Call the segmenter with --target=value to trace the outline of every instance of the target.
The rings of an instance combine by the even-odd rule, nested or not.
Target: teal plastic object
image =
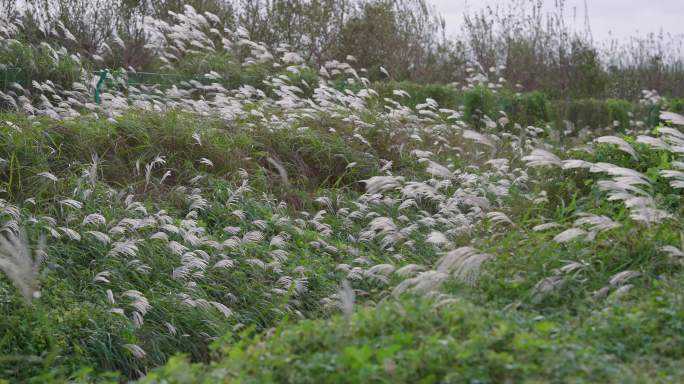
[[[102,84],[104,83],[107,77],[108,71],[104,69],[100,71],[100,77],[95,90],[95,100],[96,104],[100,105],[101,103],[101,99],[100,95],[101,89]]]

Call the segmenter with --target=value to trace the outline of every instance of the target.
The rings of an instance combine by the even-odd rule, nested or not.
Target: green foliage
[[[26,88],[30,88],[32,81],[42,82],[49,80],[60,86],[70,87],[73,82],[80,80],[82,68],[81,64],[75,61],[71,57],[59,54],[53,49],[45,45],[35,47],[19,42],[13,42],[0,50],[0,90],[9,89],[11,83],[15,82]]]
[[[219,121],[210,119],[199,121],[195,117],[182,113],[169,112],[165,114],[147,113],[133,113],[122,116],[115,124],[105,121],[77,120],[69,122],[54,122],[46,121],[27,127],[20,132],[6,131],[0,135],[0,142],[3,148],[0,157],[12,160],[11,164],[0,169],[3,180],[2,184],[14,197],[24,196],[45,197],[55,193],[36,174],[47,171],[60,177],[68,175],[69,168],[74,161],[84,164],[90,163],[92,154],[97,154],[102,162],[99,168],[100,176],[104,182],[117,186],[126,186],[135,191],[140,191],[145,185],[140,164],[136,166],[137,161],[151,161],[159,154],[165,155],[167,169],[175,170],[170,183],[184,183],[203,168],[196,160],[203,157],[212,161],[212,173],[219,175],[231,174],[241,168],[257,172],[267,168],[270,175],[262,187],[279,184],[277,171],[266,159],[274,158],[283,164],[293,185],[310,191],[325,186],[340,187],[350,185],[358,189],[358,181],[367,177],[374,167],[360,145],[352,144],[322,127],[298,133],[296,129],[271,130],[266,127],[249,131],[236,126],[223,127]],[[202,146],[198,145],[193,135],[201,127],[205,132],[201,137]],[[44,157],[35,155],[37,150],[51,154]],[[345,168],[352,161],[358,164],[352,169]],[[131,180],[131,172],[138,172],[137,180]],[[15,123],[28,124],[27,120],[21,119]],[[64,188],[64,184],[57,184],[57,188]],[[54,146],[60,150],[50,151]]]
[[[541,126],[552,120],[552,105],[545,94],[540,92],[535,92],[513,95],[507,92],[498,94],[498,103],[502,110],[506,112],[510,120],[520,124],[524,126],[537,125]]]
[[[631,103],[625,100],[612,99],[608,99],[606,102],[608,109],[608,115],[610,120],[616,129],[623,131],[630,127],[630,116],[633,107]]]
[[[593,47],[589,43],[578,40],[573,40],[569,61],[569,73],[567,74],[570,84],[567,85],[571,97],[580,98],[596,97],[605,94],[607,83],[607,77],[605,73],[602,69],[602,65],[597,48]],[[559,88],[548,90],[553,93]]]
[[[477,86],[465,91],[463,95],[464,116],[467,121],[471,123],[476,127],[480,128],[483,126],[482,119],[485,115],[490,116],[495,116],[495,97],[491,90],[483,86]]]
[[[258,87],[263,87],[262,83],[273,70],[266,65],[251,65],[244,68],[241,65],[231,54],[225,53],[205,53],[195,52],[184,55],[179,61],[175,63],[171,71],[162,69],[157,69],[163,72],[168,72],[180,76],[181,79],[195,79],[203,83],[208,83],[217,82],[230,89],[235,88],[246,84]],[[208,80],[203,76],[213,71],[217,73],[221,76],[221,80]]]
[[[537,382],[663,382],[680,379],[684,373],[677,365],[684,353],[679,339],[684,320],[684,311],[671,307],[677,300],[662,283],[644,299],[623,305],[611,305],[599,313],[582,312],[576,322],[572,313],[533,316],[512,311],[504,312],[477,306],[462,300],[443,304],[421,299],[382,304],[376,308],[361,308],[350,320],[339,316],[332,319],[285,324],[269,336],[249,338],[232,346],[219,341],[220,359],[208,366],[190,364],[182,357],[175,358],[164,367],[149,374],[141,383],[240,382],[250,383],[283,382],[338,382],[342,383],[375,382],[407,383],[532,381]],[[654,360],[643,360],[644,356],[656,357],[669,367],[658,372]]]
[[[579,128],[586,126],[593,128],[611,127],[619,131],[623,131],[630,128],[632,117],[629,115],[633,113],[633,104],[625,100],[612,99],[602,100],[592,99],[574,99],[570,101],[569,105],[562,105],[561,108],[565,108],[565,118],[573,123]],[[564,104],[560,100],[557,104]]]
[[[666,98],[663,107],[664,110],[671,111],[677,113],[684,113],[684,98]]]

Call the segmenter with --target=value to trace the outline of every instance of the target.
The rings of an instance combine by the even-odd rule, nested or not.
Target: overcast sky
[[[625,38],[635,35],[637,31],[641,35],[652,32],[663,32],[673,34],[684,34],[684,0],[586,0],[588,7],[590,23],[594,38],[599,41],[612,38]],[[463,22],[463,13],[465,9],[476,10],[488,5],[492,6],[501,5],[506,6],[511,0],[429,0],[446,19],[448,34],[455,34],[459,32]],[[573,15],[573,9],[577,9],[577,26],[582,27],[584,23],[584,0],[566,0],[566,12],[568,24],[572,23]],[[554,0],[545,0],[546,7],[553,8]]]

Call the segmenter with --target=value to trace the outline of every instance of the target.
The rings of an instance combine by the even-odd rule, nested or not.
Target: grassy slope
[[[244,313],[227,321],[216,311],[177,311],[178,300],[168,293],[183,291],[183,283],[170,278],[178,258],[160,240],[139,244],[135,261],[110,256],[108,248],[84,231],[102,229],[92,225],[79,225],[86,213],[100,212],[110,224],[125,218],[146,216],[131,211],[124,199],[129,192],[143,197],[142,206],[153,212],[165,210],[173,224],[179,225],[189,204],[184,194],[175,188],[201,172],[207,176],[201,185],[206,186],[210,206],[197,220],[211,238],[228,226],[258,229],[248,221],[260,219],[270,220],[278,211],[269,200],[262,200],[259,194],[272,188],[293,205],[312,204],[309,191],[321,184],[358,179],[369,165],[363,162],[363,154],[324,134],[250,133],[219,134],[211,131],[211,121],[204,122],[201,147],[191,138],[198,122],[188,115],[131,114],[116,124],[90,121],[66,123],[46,121],[35,125],[11,114],[2,118],[20,128],[3,136],[3,158],[11,159],[5,169],[5,186],[10,202],[22,202],[22,216],[39,218],[28,230],[29,238],[37,238],[46,222],[40,220],[41,215],[49,215],[65,226],[74,226],[84,233],[82,240],[54,239],[49,242],[49,259],[42,273],[43,298],[33,307],[26,307],[3,278],[4,310],[7,316],[2,327],[3,350],[8,354],[3,366],[4,376],[25,378],[43,371],[49,376],[66,374],[81,365],[94,366],[99,370],[120,370],[126,375],[135,375],[136,370],[161,363],[174,351],[183,351],[199,359],[207,359],[207,335],[221,335],[240,322],[264,328],[274,324],[287,300],[270,299],[267,294],[275,282],[268,272],[246,266],[231,274],[213,271],[210,283],[199,287],[201,297],[226,302],[228,292],[240,300],[231,304],[231,309],[244,308]],[[105,286],[91,283],[101,270],[122,275],[110,279],[117,288],[142,290],[154,305],[145,326],[137,330],[128,319],[111,315],[105,294]],[[290,155],[317,168],[300,174],[293,186],[273,185],[261,166],[267,153],[287,161]],[[79,210],[60,205],[61,196],[68,196],[74,188],[85,188],[81,172],[88,167],[91,152],[101,154],[97,173],[101,183],[93,187],[84,207]],[[316,238],[315,232],[293,233],[293,242],[301,246],[291,264],[302,262],[314,268],[309,282],[320,296],[330,290],[330,281],[316,278],[315,270],[320,261],[306,259],[313,249],[306,243]],[[165,170],[155,172],[151,185],[147,185],[143,170],[135,176],[136,160],[156,157],[160,153],[169,154],[164,165],[174,173],[164,184],[158,183]],[[226,203],[241,183],[235,173],[239,168],[249,170],[255,191],[231,208],[244,211],[244,219],[226,213]],[[150,342],[152,349],[144,362],[133,358],[120,345],[138,342]],[[355,158],[361,163],[357,171],[343,172],[334,155]],[[244,256],[266,257],[271,247],[255,244],[242,251]],[[39,171],[50,171],[60,179],[55,183],[38,176]],[[301,302],[300,307],[316,311],[315,296]],[[167,321],[173,324],[179,337],[169,337],[164,325]],[[214,162],[210,172],[204,173],[209,167],[196,162],[202,156]],[[134,230],[143,239],[156,231],[142,229]],[[278,234],[274,225],[265,230],[268,237]],[[296,154],[288,153],[291,147],[303,147],[303,151]],[[123,192],[114,192],[109,186],[120,188]],[[235,184],[225,178],[236,177]],[[25,202],[30,196],[35,203]]]
[[[532,187],[548,191],[549,201],[533,203],[521,193],[513,193],[505,203],[506,213],[515,218],[516,225],[502,229],[486,224],[470,235],[470,239],[482,250],[497,254],[496,259],[487,265],[478,283],[472,286],[451,282],[441,290],[450,295],[433,298],[383,299],[377,307],[360,306],[351,318],[341,315],[325,320],[284,322],[266,334],[247,332],[238,337],[219,341],[214,344],[214,362],[208,365],[192,365],[180,356],[149,375],[143,382],[304,382],[600,382],[675,382],[684,379],[680,365],[684,356],[681,333],[684,317],[681,307],[682,287],[679,261],[656,250],[664,244],[680,244],[680,227],[671,223],[648,228],[631,221],[623,205],[607,201],[595,188],[596,177],[583,171],[560,175],[555,170],[538,170]],[[637,145],[639,161],[608,146],[599,146],[592,155],[575,153],[574,156],[594,162],[607,162],[635,169],[652,177],[655,195],[678,217],[682,218],[682,195],[657,178],[657,173],[674,159],[664,153]],[[532,227],[545,221],[572,222],[580,211],[616,217],[623,227],[598,235],[595,241],[556,244],[549,233],[531,231]],[[535,293],[536,284],[575,259],[589,267],[564,276],[560,288],[540,298]],[[611,289],[607,297],[596,295],[612,276],[623,270],[635,270],[641,273],[629,291]],[[420,262],[437,259],[432,251],[426,250]],[[415,261],[421,254],[411,254],[408,261]]]
[[[679,263],[656,249],[666,244],[678,245],[680,228],[670,222],[648,228],[631,221],[620,203],[606,201],[594,184],[596,176],[578,170],[561,176],[556,171],[532,170],[531,190],[514,189],[499,204],[516,224],[510,228],[483,223],[454,238],[456,245],[475,244],[480,250],[497,255],[474,286],[451,281],[441,291],[457,300],[407,298],[396,303],[389,293],[402,279],[392,274],[387,282],[368,279],[356,281],[358,311],[351,321],[320,303],[335,292],[346,274],[336,267],[363,256],[373,265],[382,263],[434,265],[441,252],[424,241],[431,229],[422,227],[409,236],[415,246],[398,246],[391,255],[376,242],[348,245],[348,236],[362,230],[368,221],[350,222],[331,214],[321,221],[330,226],[332,235],[322,237],[316,228],[278,221],[281,216],[299,217],[302,210],[314,213],[323,206],[314,198],[329,195],[336,208],[353,208],[363,189],[359,181],[377,173],[377,158],[394,160],[394,174],[425,179],[424,167],[407,154],[412,143],[384,128],[366,132],[371,148],[352,138],[348,123],[334,117],[308,130],[270,130],[257,124],[245,129],[179,113],[129,113],[115,123],[85,119],[76,122],[32,121],[6,114],[1,157],[8,160],[3,171],[7,200],[20,206],[22,217],[38,219],[28,226],[29,238],[36,239],[48,224],[40,216],[49,215],[61,226],[80,227],[82,240],[49,239],[48,262],[41,275],[43,297],[28,308],[3,277],[2,286],[4,322],[0,327],[3,377],[40,382],[68,377],[104,380],[112,370],[130,378],[159,365],[178,352],[210,365],[187,367],[183,359],[175,359],[148,377],[147,381],[194,382],[199,375],[211,380],[320,382],[338,373],[337,382],[381,381],[394,382],[469,380],[488,382],[525,379],[583,381],[667,381],[683,375],[678,363],[682,356]],[[125,217],[145,218],[164,209],[171,223],[182,227],[192,204],[188,187],[198,187],[207,204],[194,219],[209,239],[225,240],[224,226],[238,226],[244,232],[262,229],[253,220],[264,220],[267,239],[284,232],[290,235],[287,260],[270,267],[252,263],[255,258],[269,264],[274,247],[260,241],[227,253],[237,266],[227,271],[211,269],[190,288],[186,280],[171,278],[180,258],[161,241],[148,239],[157,229],[144,227],[126,230],[139,239],[136,257],[111,256],[110,249],[84,233],[93,227],[80,224],[87,213],[99,212],[106,218],[108,231]],[[639,145],[639,162],[607,145],[585,159],[629,166],[654,177],[654,191],[680,219],[682,215],[681,195],[656,177],[672,158]],[[545,218],[562,224],[574,221],[576,211],[609,214],[624,225],[588,243],[555,244],[550,233],[530,231]],[[117,304],[130,312],[123,290],[139,289],[153,305],[140,327],[128,317],[111,314],[105,291],[114,288]],[[541,298],[533,295],[535,285],[571,260],[580,260],[590,266],[564,278],[563,288]],[[628,294],[601,299],[591,297],[616,273],[627,269],[641,272]],[[180,293],[191,293],[195,299],[227,303],[233,314],[226,319],[217,309],[183,308]],[[92,153],[99,153],[98,182],[89,187],[84,177]],[[484,161],[442,153],[432,159],[459,167]],[[80,211],[58,202],[74,193],[90,190]],[[266,158],[276,158],[286,166],[292,185],[284,185]],[[306,294],[297,295],[296,286],[281,283],[281,275],[306,277]],[[252,190],[233,200],[240,183],[239,168],[248,171]],[[158,154],[166,156],[166,164],[154,169],[148,182],[143,167]],[[137,343],[148,351],[144,359],[136,358],[122,346]],[[411,222],[419,219],[429,203],[403,212]],[[132,193],[149,214],[133,210],[125,197]],[[373,206],[378,215],[399,216],[396,207]],[[109,270],[111,284],[92,283],[95,275]],[[545,189],[550,201],[533,203],[530,197]],[[56,184],[36,175],[48,170],[60,178]],[[410,147],[398,154],[391,145],[403,142]],[[263,191],[289,203],[283,209]],[[366,116],[367,122],[382,128],[385,122]],[[212,161],[212,168],[197,162],[202,156]],[[237,209],[244,211],[244,219],[229,213]],[[172,170],[172,176],[161,182],[165,170]],[[324,318],[320,320],[297,322],[297,318]],[[201,146],[191,135],[199,130]],[[165,323],[171,323],[176,331],[170,333]],[[190,182],[198,174],[205,178]]]
[[[247,382],[682,382],[682,259],[662,250],[684,248],[682,192],[660,173],[682,160],[671,142],[659,150],[634,141],[657,124],[659,108],[682,112],[683,100],[650,99],[638,105],[622,100],[553,100],[540,93],[518,94],[491,82],[459,91],[449,86],[385,82],[370,85],[347,65],[330,63],[330,78],[275,52],[271,59],[237,63],[226,50],[202,49],[173,60],[171,74],[226,86],[181,82],[176,89],[109,86],[101,108],[89,104],[92,90],[72,85],[81,66],[61,48],[58,55],[46,46],[31,48],[12,41],[0,53],[0,61],[31,69],[21,87],[10,86],[0,108],[14,105],[28,113],[68,116],[67,122],[0,113],[0,233],[7,234],[24,229],[33,249],[45,238],[47,259],[39,274],[42,296],[27,304],[5,274],[0,274],[0,377],[10,382],[120,382],[132,379],[158,383]],[[648,225],[621,201],[607,198],[607,174],[586,168],[529,167],[521,157],[540,147],[569,158],[627,168],[630,190],[670,216]],[[190,33],[165,33],[169,42],[158,47],[167,53],[217,36],[201,22],[181,24]],[[565,242],[556,237],[588,217],[607,227]],[[622,152],[615,145],[593,143],[590,153],[567,149],[605,134],[627,135]],[[398,184],[377,194],[365,193],[373,175]],[[451,257],[465,246],[474,247],[472,258]],[[575,127],[563,133],[554,128],[569,119]],[[254,55],[262,57],[269,49],[253,42]],[[141,112],[130,107],[133,103],[164,112]]]

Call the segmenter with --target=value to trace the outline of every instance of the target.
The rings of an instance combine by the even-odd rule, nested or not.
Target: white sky
[[[657,33],[661,31],[675,35],[684,34],[684,0],[586,0],[588,7],[590,23],[594,38],[598,40],[606,40],[612,37],[621,39],[638,34],[642,35],[652,32]],[[463,22],[463,12],[467,9],[473,11],[489,6],[501,6],[505,7],[513,1],[501,0],[428,0],[446,20],[447,33],[453,35],[460,32]],[[577,9],[577,27],[582,27],[584,23],[584,0],[565,0],[568,25],[572,23],[573,15],[573,9]],[[556,0],[544,0],[545,8],[552,9]]]

